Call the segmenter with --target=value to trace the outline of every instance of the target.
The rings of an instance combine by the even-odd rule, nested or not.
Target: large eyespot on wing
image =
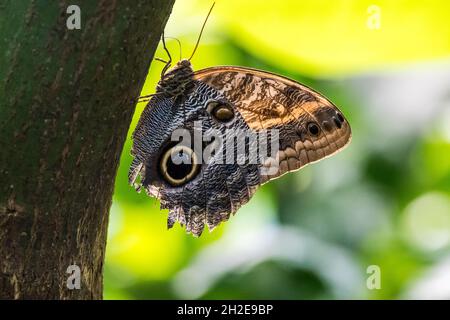
[[[347,145],[351,139],[351,128],[341,111],[327,99],[317,92],[293,80],[271,73],[248,68],[230,66],[206,68],[194,73],[194,79],[201,81],[221,92],[233,105],[251,129],[256,131],[274,129],[279,129],[279,149],[275,158],[269,158],[263,163],[261,172],[271,172],[267,175],[263,174],[262,179],[263,183],[280,176],[290,171],[297,170],[310,163],[318,161],[337,152]]]

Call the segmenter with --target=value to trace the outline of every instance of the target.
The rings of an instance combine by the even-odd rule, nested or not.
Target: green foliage
[[[380,30],[367,28],[368,10],[373,1],[255,1],[232,1],[218,1],[207,25],[203,39],[193,60],[195,69],[216,65],[240,65],[259,68],[288,76],[313,87],[334,101],[346,115],[353,128],[353,140],[349,148],[331,158],[263,186],[249,204],[228,222],[196,239],[188,235],[178,226],[166,231],[166,211],[160,212],[158,203],[127,185],[127,172],[131,159],[129,154],[131,143],[129,137],[121,160],[112,210],[105,270],[105,298],[285,298],[289,299],[346,298],[384,298],[423,297],[431,293],[416,285],[430,281],[434,268],[444,264],[450,253],[450,167],[449,99],[436,102],[436,111],[426,118],[419,115],[422,107],[411,107],[393,128],[389,121],[396,112],[395,108],[385,111],[368,91],[375,90],[375,96],[387,94],[372,88],[373,78],[386,79],[400,88],[394,92],[403,97],[416,93],[418,98],[432,96],[419,86],[402,88],[401,84],[408,79],[408,71],[418,67],[434,71],[432,61],[450,57],[450,29],[448,25],[450,6],[449,1],[375,1],[381,12]],[[183,57],[189,56],[211,1],[177,0],[165,35],[178,37],[183,45]],[[366,286],[366,269],[370,264],[381,267],[381,290],[369,290]],[[154,61],[142,94],[152,93],[163,65]],[[173,58],[178,59],[178,47],[176,41],[168,41]],[[131,126],[130,135],[144,107],[139,104]],[[435,291],[449,294],[448,284],[443,282]],[[419,124],[409,123],[410,114],[418,114]],[[165,52],[160,48],[155,56],[165,58]],[[397,125],[410,130],[396,131]],[[394,67],[398,73],[385,73]]]

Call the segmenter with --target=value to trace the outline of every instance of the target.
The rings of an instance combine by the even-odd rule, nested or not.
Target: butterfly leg
[[[162,70],[161,74],[161,78],[163,78],[166,71],[170,68],[172,60],[172,58],[168,49],[165,42],[164,31],[163,31],[162,35],[162,39],[163,47],[167,54],[169,59],[168,60],[166,63],[166,64]]]

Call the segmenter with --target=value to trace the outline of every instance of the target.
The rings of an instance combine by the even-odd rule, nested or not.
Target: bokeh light
[[[257,68],[291,77],[322,92],[342,110],[352,125],[353,139],[349,147],[339,154],[276,180],[260,188],[252,200],[227,222],[210,233],[206,229],[200,238],[194,238],[177,225],[171,230],[166,229],[167,210],[160,210],[157,201],[135,191],[126,181],[130,163],[131,135],[145,104],[138,104],[121,160],[111,212],[105,269],[105,299],[213,298],[331,299],[432,298],[450,299],[449,265],[450,247],[450,85],[450,2],[445,0],[421,1],[312,0],[260,1],[217,0],[199,47],[192,61],[195,69],[218,65],[238,65]],[[183,57],[188,57],[192,51],[202,23],[212,2],[208,0],[177,0],[164,33],[181,41]],[[142,94],[153,93],[163,66],[161,62],[153,61]],[[381,271],[381,289],[372,290],[366,286],[367,268],[371,265],[379,266]],[[177,41],[167,40],[174,60],[180,57]],[[165,58],[165,53],[160,46],[155,56]]]

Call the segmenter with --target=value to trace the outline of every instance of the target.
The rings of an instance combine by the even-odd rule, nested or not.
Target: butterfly
[[[194,71],[189,59],[181,59],[172,69],[164,68],[156,89],[142,113],[132,137],[133,143],[131,152],[133,159],[129,172],[129,183],[139,191],[143,188],[147,194],[160,200],[161,209],[169,209],[167,225],[170,229],[177,221],[195,236],[200,236],[206,225],[211,230],[237,212],[240,207],[248,202],[261,185],[281,176],[332,155],[346,146],[351,141],[351,127],[341,111],[325,97],[312,89],[291,79],[268,72],[239,66],[220,66]],[[173,134],[179,132],[210,137],[212,131],[214,138],[201,140],[194,148],[191,143],[176,141]],[[270,154],[258,152],[260,145],[246,138],[237,143],[235,139],[248,133],[263,136]],[[217,150],[225,150],[233,153],[232,161],[224,161],[224,153]],[[244,152],[239,152],[239,146],[244,146]],[[226,145],[231,137],[234,144]],[[204,157],[205,151],[210,151],[208,157]],[[239,132],[233,136],[228,132]]]

